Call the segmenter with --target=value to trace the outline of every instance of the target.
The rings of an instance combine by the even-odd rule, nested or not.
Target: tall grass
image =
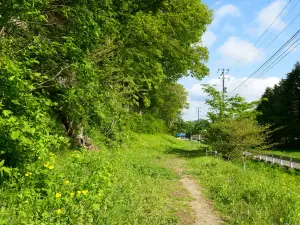
[[[240,165],[210,157],[197,157],[189,160],[190,172],[205,188],[207,194],[213,201],[216,208],[222,212],[229,224],[300,224],[300,177],[280,169],[276,166],[272,167],[258,162],[248,162],[248,168],[244,171]]]
[[[12,176],[0,184],[0,224],[155,224],[179,224],[178,212],[184,210],[184,200],[172,198],[172,194],[178,187],[178,177],[174,172],[164,166],[164,160],[168,157],[163,153],[169,149],[177,147],[188,148],[185,142],[180,142],[169,136],[139,135],[131,134],[121,147],[113,149],[103,149],[97,152],[77,151],[71,151],[49,156],[49,158],[37,158],[35,163],[29,165],[25,171],[13,171]]]

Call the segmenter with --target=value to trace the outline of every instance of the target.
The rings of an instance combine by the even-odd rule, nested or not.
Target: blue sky
[[[200,118],[205,118],[208,108],[205,104],[206,95],[201,88],[201,84],[207,83],[212,84],[216,84],[218,89],[221,90],[221,81],[218,79],[219,75],[217,72],[220,68],[232,69],[227,75],[226,86],[229,93],[245,80],[267,60],[300,28],[300,15],[290,26],[286,27],[300,12],[300,0],[292,0],[277,20],[274,20],[286,6],[289,0],[222,0],[218,1],[204,0],[203,2],[214,10],[214,20],[199,43],[207,47],[210,53],[210,58],[207,64],[210,70],[210,75],[201,81],[189,77],[180,80],[179,83],[183,84],[189,93],[188,100],[190,104],[190,108],[184,111],[183,116],[184,120],[196,120],[197,116],[196,107],[201,107]],[[265,74],[255,79],[250,79],[245,84],[249,83],[252,85],[244,85],[233,93],[243,96],[246,100],[251,101],[259,99],[267,87],[271,87],[278,83],[292,68],[296,61],[300,59],[300,49],[296,48],[283,60]],[[257,44],[252,46],[272,23],[273,24]],[[271,44],[271,41],[279,34],[278,38]]]

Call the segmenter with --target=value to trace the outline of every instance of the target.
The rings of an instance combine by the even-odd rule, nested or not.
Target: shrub
[[[224,119],[216,122],[212,124],[205,135],[208,143],[214,148],[212,149],[231,159],[237,158],[241,158],[245,152],[255,152],[265,150],[270,147],[267,143],[267,137],[268,133],[267,126],[259,126],[254,120],[250,119]]]

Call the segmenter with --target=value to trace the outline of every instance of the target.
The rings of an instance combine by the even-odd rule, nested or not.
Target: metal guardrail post
[[[206,146],[206,156],[208,156],[208,151],[207,153],[208,150]]]
[[[268,156],[266,154],[265,159],[266,163],[267,161]]]
[[[294,159],[290,158],[290,168],[293,168],[293,160]]]
[[[260,154],[259,157],[260,161],[262,158],[262,156]]]
[[[275,161],[274,156],[273,154],[272,156],[272,163],[274,164]]]
[[[282,167],[283,163],[282,156],[280,156],[280,164]]]

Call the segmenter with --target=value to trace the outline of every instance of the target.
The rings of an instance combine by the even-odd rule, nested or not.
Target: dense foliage
[[[274,131],[271,136],[271,142],[279,144],[280,147],[293,148],[299,148],[300,144],[300,64],[298,61],[291,72],[287,74],[287,79],[282,79],[280,83],[273,88],[267,88],[265,92],[262,97],[263,101],[258,105],[257,110],[261,112],[261,115],[258,116],[258,121],[262,124],[270,124],[272,129]]]
[[[103,143],[111,143],[111,140],[120,140],[122,131],[130,129],[147,132],[164,131],[177,120],[180,110],[185,107],[186,94],[182,86],[175,83],[180,77],[189,75],[201,79],[208,74],[208,69],[202,64],[208,60],[208,51],[204,46],[192,44],[201,42],[201,38],[212,18],[212,12],[198,0],[115,1],[91,0],[27,0],[17,1],[0,1],[0,133],[1,159],[5,160],[5,166],[21,167],[39,157],[43,157],[49,150],[56,151],[70,146],[69,138],[75,139],[78,133],[90,134],[98,130],[103,136]],[[142,127],[145,121],[149,127]]]

